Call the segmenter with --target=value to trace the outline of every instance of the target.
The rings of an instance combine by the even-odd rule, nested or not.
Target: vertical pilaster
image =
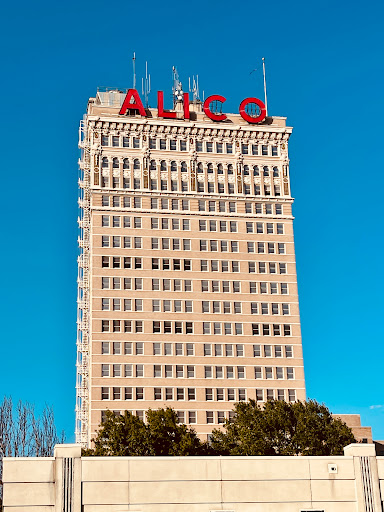
[[[353,457],[354,470],[355,474],[356,496],[357,512],[382,512],[381,506],[380,491],[376,456],[374,444],[351,444],[344,448],[344,455]]]
[[[81,445],[77,444],[68,444],[64,445],[56,445],[54,450],[55,464],[54,474],[55,484],[55,512],[81,512]]]

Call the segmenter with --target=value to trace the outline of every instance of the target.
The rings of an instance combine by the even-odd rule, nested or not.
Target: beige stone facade
[[[80,230],[78,321],[77,442],[87,446],[107,409],[119,412],[128,410],[144,418],[146,409],[170,406],[176,410],[181,421],[193,426],[203,439],[230,417],[234,402],[251,398],[261,403],[270,398],[290,400],[305,399],[305,391],[293,233],[292,200],[289,177],[288,142],[291,131],[282,117],[269,117],[261,124],[249,124],[238,115],[230,114],[224,122],[214,122],[202,113],[200,103],[190,103],[191,119],[169,119],[159,118],[156,109],[147,109],[147,117],[118,114],[125,95],[115,91],[99,93],[89,101],[87,113],[81,125]]]
[[[376,457],[374,445],[366,444],[354,444],[345,448],[344,456],[310,457],[80,457],[80,445],[58,445],[55,450],[55,458],[4,458],[4,512],[214,512],[301,512],[305,511],[328,512],[381,512],[384,493],[384,457]]]

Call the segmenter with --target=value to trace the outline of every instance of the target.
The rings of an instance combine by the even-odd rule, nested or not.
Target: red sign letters
[[[245,99],[240,103],[239,112],[242,118],[249,123],[253,124],[260,123],[266,118],[266,109],[264,103],[258,98],[251,97]],[[120,115],[124,115],[128,111],[138,111],[141,116],[147,117],[147,113],[143,105],[139,95],[136,89],[129,89],[119,112]],[[220,95],[212,95],[205,99],[203,106],[204,113],[213,121],[222,121],[228,118],[223,112],[219,114],[212,111],[210,107],[213,102],[219,102],[224,103],[227,99]],[[158,101],[158,116],[164,118],[175,119],[177,115],[176,111],[168,110],[164,110],[164,106],[163,91],[158,91],[157,95]],[[183,93],[183,119],[190,119],[189,102],[189,93]],[[258,116],[253,116],[245,111],[247,104],[256,104],[260,112]]]

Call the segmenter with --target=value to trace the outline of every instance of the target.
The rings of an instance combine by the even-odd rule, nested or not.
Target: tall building
[[[89,101],[86,115],[81,123],[80,208],[78,323],[77,404],[76,441],[88,445],[107,409],[118,412],[129,410],[144,419],[146,409],[170,406],[176,410],[180,421],[191,425],[203,439],[229,417],[236,401],[252,398],[262,403],[271,398],[288,400],[305,399],[305,391],[293,233],[292,199],[289,178],[288,141],[292,130],[283,117],[265,117],[262,103],[242,104],[239,114],[222,114],[217,107],[226,99],[213,95],[203,105],[198,99],[190,102],[186,94],[175,97],[174,111],[164,111],[160,92],[158,108],[144,108],[135,90],[115,91],[100,91]]]

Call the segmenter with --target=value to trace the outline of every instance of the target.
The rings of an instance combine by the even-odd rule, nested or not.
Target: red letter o
[[[239,107],[239,111],[242,118],[248,122],[251,123],[256,124],[254,123],[259,123],[265,119],[266,115],[266,109],[264,104],[260,99],[250,97],[252,98],[247,98],[242,101]],[[246,105],[250,103],[254,103],[258,105],[261,111],[260,115],[256,117],[253,117],[246,113],[245,110]]]

